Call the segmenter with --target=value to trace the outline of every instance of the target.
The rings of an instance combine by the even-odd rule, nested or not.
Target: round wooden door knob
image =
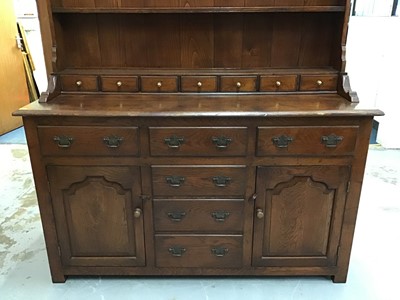
[[[142,210],[140,208],[136,208],[134,211],[134,215],[133,213],[134,218],[140,218],[142,214]]]
[[[262,209],[257,209],[256,211],[256,215],[258,219],[262,219],[264,217],[264,213]]]

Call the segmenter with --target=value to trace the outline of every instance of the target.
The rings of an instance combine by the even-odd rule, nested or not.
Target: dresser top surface
[[[364,108],[360,103],[351,103],[337,94],[324,94],[260,95],[232,94],[217,95],[191,94],[151,94],[129,95],[91,95],[63,94],[46,103],[40,103],[36,101],[22,108],[13,114],[17,116],[70,116],[93,117],[296,117],[347,116],[380,116],[384,113],[377,109]]]

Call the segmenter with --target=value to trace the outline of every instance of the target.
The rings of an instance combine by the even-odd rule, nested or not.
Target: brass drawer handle
[[[168,212],[167,214],[171,221],[175,222],[179,222],[183,220],[182,219],[186,216],[186,213],[184,212]]]
[[[84,83],[80,80],[78,80],[77,82],[76,80],[76,85],[78,88],[82,86],[83,84]]]
[[[175,148],[175,149],[180,147],[184,142],[184,137],[172,136],[170,137],[164,138],[165,145],[166,143],[169,148]]]
[[[232,179],[230,177],[222,176],[216,176],[212,178],[212,179],[214,183],[217,187],[225,187],[230,183]]]
[[[218,257],[224,257],[229,251],[229,249],[228,248],[220,247],[214,247],[216,248],[212,248],[211,251],[212,254]]]
[[[53,138],[54,142],[56,142],[58,147],[61,148],[70,148],[74,140],[74,138],[73,137],[63,136],[56,136]]]
[[[336,148],[338,144],[339,144],[343,141],[344,137],[342,136],[338,136],[334,134],[332,134],[328,136],[323,136],[321,137],[321,141],[324,145],[325,143],[325,147],[330,148]]]
[[[181,257],[186,251],[187,250],[183,247],[177,246],[173,246],[175,247],[171,247],[167,250],[173,255],[171,256],[177,257]]]
[[[288,145],[295,140],[294,139],[292,136],[280,135],[282,136],[277,137],[273,137],[272,140],[273,144],[278,148],[288,148]]]
[[[219,136],[221,137],[212,137],[212,141],[218,149],[223,149],[227,148],[230,143],[232,142],[232,138],[227,137],[223,136]]]
[[[124,139],[123,137],[119,137],[114,135],[111,135],[111,136],[103,138],[103,142],[108,146],[106,147],[113,148],[118,148],[121,144]]]
[[[229,217],[230,213],[225,211],[214,211],[216,212],[212,212],[211,215],[215,220],[217,222],[225,222],[225,220]]]
[[[184,183],[185,179],[185,177],[179,176],[168,176],[166,177],[165,178],[166,182],[172,187],[179,187]]]

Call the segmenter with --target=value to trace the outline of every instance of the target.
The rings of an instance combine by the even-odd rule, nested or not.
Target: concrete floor
[[[397,273],[400,268],[400,150],[386,150],[376,147],[370,149],[348,279],[347,284],[334,284],[325,277],[241,278],[122,278],[108,277],[104,278],[70,277],[65,284],[52,284],[49,271],[42,232],[26,145],[14,145],[0,144],[0,300],[23,299],[35,300],[54,299],[163,299],[168,300],[195,299],[275,299],[279,300],[292,299],[303,299],[400,300]]]

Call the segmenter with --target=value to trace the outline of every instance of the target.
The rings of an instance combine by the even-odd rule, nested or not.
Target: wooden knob
[[[121,81],[117,81],[116,84],[119,88],[120,87],[122,86],[122,82]]]
[[[276,81],[275,85],[277,86],[275,87],[280,87],[281,85],[281,81]]]
[[[316,82],[319,87],[323,85],[323,81],[319,80],[316,81],[318,82]]]
[[[162,87],[162,82],[157,82],[157,86],[158,88]]]
[[[134,218],[140,218],[142,214],[142,210],[139,208],[137,208],[135,209],[133,214]]]
[[[262,209],[257,209],[256,211],[256,215],[258,219],[262,219],[264,216],[264,211],[263,213]]]
[[[241,82],[237,82],[236,84],[237,88],[240,88],[242,86]]]
[[[202,87],[202,82],[199,81],[197,84],[197,85],[199,88]]]
[[[77,87],[81,87],[82,86],[82,82],[83,81],[80,80],[76,81],[76,83]]]

